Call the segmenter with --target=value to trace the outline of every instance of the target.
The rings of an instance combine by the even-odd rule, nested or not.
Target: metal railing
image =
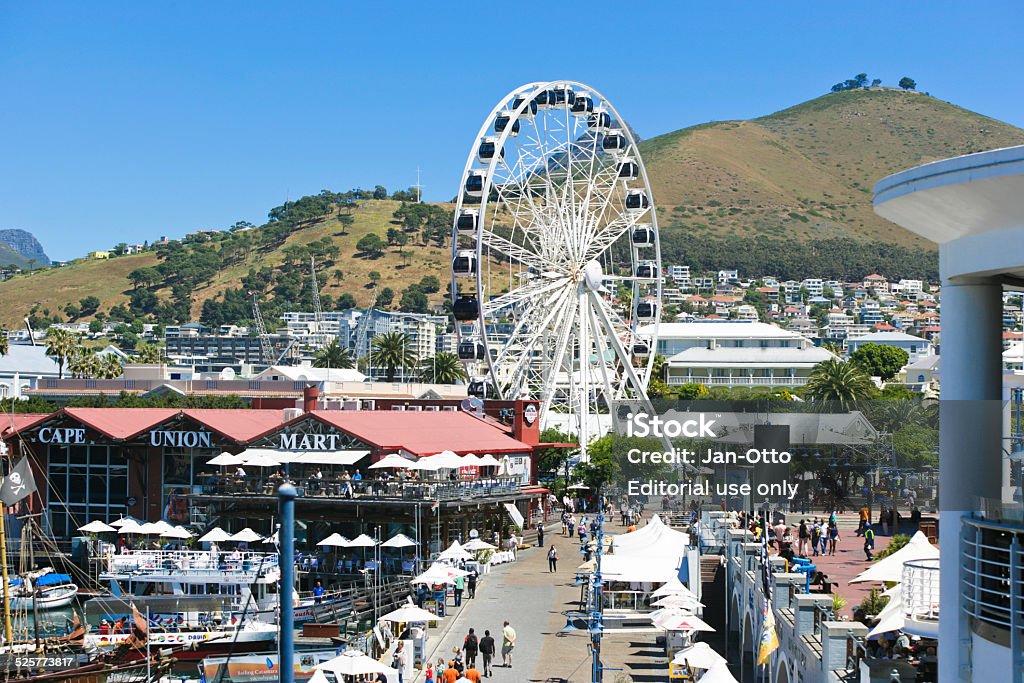
[[[295,483],[301,497],[414,500],[459,500],[514,493],[520,489],[520,480],[513,477],[497,477],[469,480],[448,481],[355,480],[301,479]],[[279,478],[242,478],[220,477],[202,487],[200,495],[235,495],[240,496],[273,495],[283,480]]]
[[[905,562],[903,566],[902,599],[905,619],[935,621],[939,619],[940,577],[939,572],[940,564],[939,559],[925,559]]]
[[[1021,650],[1024,625],[1024,552],[1024,527],[963,517],[961,530],[962,564],[961,608],[973,621],[1009,631],[1010,649],[1018,659]]]
[[[262,578],[266,578],[280,566],[278,554],[238,551],[226,551],[220,552],[198,551],[131,550],[124,553],[109,556],[106,561],[106,568],[100,578],[104,580],[126,574],[134,580],[163,580],[193,583],[204,581],[215,583],[235,582],[239,584],[250,583]]]

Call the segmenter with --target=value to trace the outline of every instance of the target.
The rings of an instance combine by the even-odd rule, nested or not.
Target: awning
[[[525,519],[514,503],[504,503],[504,506],[510,517],[513,521],[520,529],[524,529]]]

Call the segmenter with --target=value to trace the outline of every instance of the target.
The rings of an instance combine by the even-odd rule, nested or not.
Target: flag
[[[439,507],[439,501],[435,501],[431,506],[430,511],[432,513],[437,511]]]
[[[11,470],[0,486],[0,499],[4,506],[11,507],[38,490],[27,457],[23,457]]]
[[[771,603],[771,565],[769,557],[767,533],[765,529],[761,540],[762,544],[761,553],[763,593],[764,598],[763,611],[763,617],[757,661],[757,666],[761,666],[767,663],[772,652],[778,648],[779,643],[776,631],[774,615]],[[763,522],[767,525],[768,519]]]

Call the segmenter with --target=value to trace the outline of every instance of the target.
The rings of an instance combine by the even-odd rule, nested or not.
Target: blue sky
[[[1024,127],[1024,73],[1019,35],[1024,9],[1021,2],[713,2],[580,3],[521,0],[509,3],[19,2],[0,0],[0,228],[20,227],[35,232],[52,258],[67,259],[120,242],[179,236],[194,229],[226,227],[238,219],[263,223],[268,209],[290,197],[380,183],[390,188],[412,186],[420,166],[426,199],[448,199],[455,194],[463,164],[480,123],[501,95],[525,81],[565,78],[588,82],[605,94],[644,138],[705,121],[759,116],[826,93],[830,85],[863,71],[889,85],[908,74],[934,96]]]

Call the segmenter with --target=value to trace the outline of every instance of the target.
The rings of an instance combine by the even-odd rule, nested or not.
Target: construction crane
[[[367,330],[371,313],[374,309],[378,298],[378,291],[375,286],[372,292],[372,297],[369,305],[365,310],[362,317],[358,320],[355,333],[356,340],[355,345],[355,352],[358,359],[361,351],[365,347],[366,341]]]
[[[252,308],[253,316],[261,346],[261,353],[263,361],[268,367],[273,363],[274,356],[273,351],[261,312],[258,305],[257,296],[256,292],[249,292],[252,296]]]

